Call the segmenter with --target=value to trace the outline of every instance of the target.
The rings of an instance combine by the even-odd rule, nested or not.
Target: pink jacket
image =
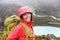
[[[6,40],[16,40],[16,38],[19,38],[19,40],[26,40],[26,32],[24,28],[21,24],[18,24],[11,32],[8,36]],[[28,22],[24,20],[21,20],[21,22],[25,23],[28,27],[30,31],[30,35],[33,34],[32,23],[32,21]],[[28,10],[28,7],[24,7],[18,10],[18,16],[19,16],[25,13],[26,12],[31,12],[29,8]],[[34,37],[29,37],[29,40],[33,40]],[[25,10],[25,11],[24,12],[24,10]]]

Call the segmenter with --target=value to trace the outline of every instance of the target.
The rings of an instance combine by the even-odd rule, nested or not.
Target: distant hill
[[[17,14],[17,11],[20,6],[12,4],[0,4],[0,17],[6,18],[8,16],[15,14]]]
[[[5,17],[6,19],[9,15],[10,16],[14,14],[17,15],[17,11],[20,6],[12,4],[0,4],[0,30],[3,30],[4,26],[3,24]]]

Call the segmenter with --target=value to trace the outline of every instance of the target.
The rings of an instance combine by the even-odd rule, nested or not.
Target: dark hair
[[[23,19],[23,15],[25,14],[23,14],[19,17],[22,19]],[[32,21],[32,13],[31,16],[31,20],[29,21]]]
[[[23,19],[23,15],[21,15],[20,18]]]

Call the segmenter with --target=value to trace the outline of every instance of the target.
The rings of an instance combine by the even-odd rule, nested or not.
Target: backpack
[[[28,40],[29,33],[29,29],[28,29],[27,25],[21,22],[20,23],[20,18],[18,16],[14,15],[7,17],[4,21],[4,26],[5,26],[2,38],[2,40],[6,40],[6,38],[12,29],[18,24],[24,25],[22,26],[25,28],[26,34],[26,40]]]

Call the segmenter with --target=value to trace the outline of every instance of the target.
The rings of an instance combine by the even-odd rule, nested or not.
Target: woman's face
[[[32,17],[31,13],[26,13],[23,15],[23,19],[29,22],[31,19],[31,15]]]

